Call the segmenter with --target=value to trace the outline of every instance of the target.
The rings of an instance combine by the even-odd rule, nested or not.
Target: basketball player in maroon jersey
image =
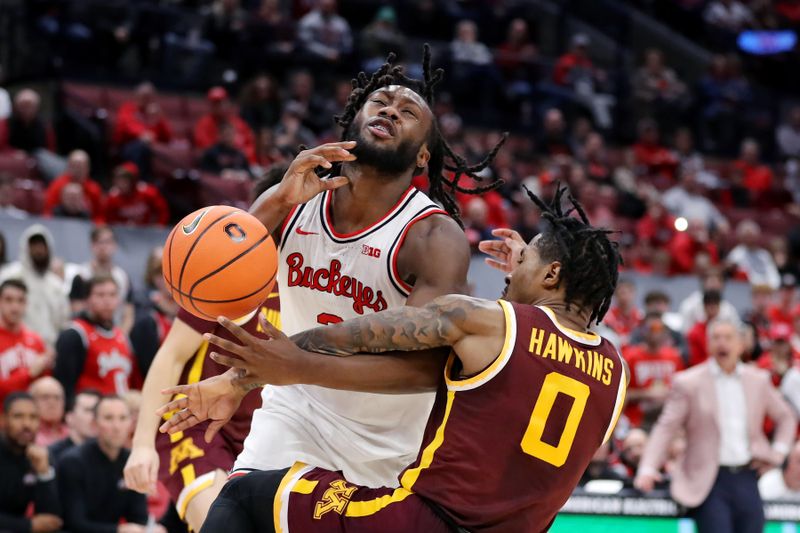
[[[496,533],[545,531],[568,498],[598,447],[610,438],[624,402],[628,376],[623,361],[613,345],[587,328],[604,317],[616,287],[619,254],[604,230],[592,228],[579,204],[570,196],[573,207],[564,212],[560,203],[565,190],[558,188],[552,207],[531,196],[543,211],[543,231],[522,250],[508,277],[503,299],[496,302],[455,295],[440,297],[422,308],[398,308],[287,337],[265,324],[272,341],[251,336],[222,317],[220,321],[242,344],[209,337],[213,341],[238,357],[212,355],[213,359],[235,368],[243,384],[267,382],[278,385],[305,383],[337,387],[347,359],[367,357],[387,360],[382,371],[375,365],[373,372],[393,372],[397,357],[356,354],[420,350],[446,346],[452,348],[417,460],[399,476],[399,487],[373,489],[349,483],[340,473],[298,463],[289,469],[255,473],[230,481],[215,503],[202,532],[215,533],[224,531],[405,532],[479,531]],[[186,409],[201,419],[214,399],[205,397],[202,383],[172,390],[188,396],[164,406],[163,410]],[[226,523],[212,521],[217,507],[225,509]]]

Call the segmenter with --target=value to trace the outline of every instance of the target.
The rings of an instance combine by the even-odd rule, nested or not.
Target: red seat
[[[14,196],[11,202],[18,208],[33,214],[41,214],[43,210],[45,193],[43,184],[38,181],[27,179],[15,180],[14,187]]]
[[[202,174],[200,180],[200,200],[203,205],[230,205],[244,209],[249,207],[252,182],[248,180],[243,180],[225,179],[219,176],[211,174]]]
[[[196,122],[202,116],[206,114],[209,110],[209,106],[207,100],[202,98],[188,98],[184,101],[186,105],[185,112],[186,117],[192,120],[192,122]]]
[[[169,120],[179,117],[183,117],[185,114],[185,106],[184,97],[173,95],[159,95],[156,99],[161,108],[162,111]]]
[[[0,152],[0,172],[6,173],[15,178],[21,178],[25,179],[33,177],[36,166],[35,160],[23,152],[15,150]]]
[[[153,156],[153,172],[157,177],[168,178],[173,176],[176,170],[188,170],[194,168],[194,160],[191,145],[187,142],[177,142],[168,144],[156,144],[152,146]]]
[[[124,102],[134,99],[134,93],[133,91],[117,89],[108,89],[108,108],[115,113]]]
[[[94,110],[108,107],[107,91],[105,87],[71,83],[68,82],[63,84],[63,89],[67,107],[74,108],[82,112],[88,111],[93,112]]]

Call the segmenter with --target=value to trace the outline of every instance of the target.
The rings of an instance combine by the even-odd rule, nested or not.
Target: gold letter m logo
[[[333,511],[341,515],[349,502],[353,494],[357,489],[357,487],[348,487],[344,480],[337,480],[330,483],[330,488],[324,492],[321,500],[316,503],[314,514],[314,519],[319,519],[327,513]]]

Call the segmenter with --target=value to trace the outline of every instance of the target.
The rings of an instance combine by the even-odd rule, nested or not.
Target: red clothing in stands
[[[629,366],[631,378],[630,377],[629,391],[648,389],[658,384],[669,387],[673,375],[684,368],[683,361],[678,351],[673,346],[664,346],[655,352],[651,352],[646,345],[635,345],[623,350],[623,355]],[[644,415],[641,404],[646,402],[629,402],[624,411],[634,426],[640,426]]]
[[[766,191],[770,189],[773,181],[773,174],[771,169],[765,165],[756,165],[750,164],[742,160],[733,163],[734,170],[741,173],[742,181],[742,186],[751,191],[758,193]]]
[[[647,240],[655,246],[660,247],[667,245],[673,239],[675,232],[674,226],[675,218],[670,214],[666,212],[656,220],[648,213],[638,220],[635,227],[636,236],[638,240]]]
[[[767,316],[771,324],[784,323],[793,328],[794,318],[800,316],[800,305],[796,306],[790,311],[777,305],[772,305],[767,308]]]
[[[630,309],[628,313],[623,312],[616,304],[609,309],[604,319],[605,325],[615,331],[620,337],[620,341],[622,345],[626,345],[629,337],[633,330],[637,328],[641,323],[643,319],[643,315],[639,309],[635,308]]]
[[[636,164],[646,167],[649,175],[662,175],[671,179],[674,178],[678,161],[671,151],[660,145],[640,142],[632,146]]]
[[[117,145],[122,145],[133,140],[139,139],[143,133],[150,131],[155,141],[165,143],[170,141],[172,137],[172,132],[168,123],[163,115],[159,115],[155,121],[150,120],[141,112],[137,103],[133,101],[129,101],[122,104],[118,110],[117,114],[115,127],[113,135],[113,143]]]
[[[235,115],[231,115],[225,120],[233,126],[236,132],[235,141],[236,148],[243,152],[251,163],[256,162],[255,143],[255,138],[251,129],[242,119]],[[217,121],[210,113],[200,118],[195,127],[194,132],[194,143],[197,148],[204,150],[212,146],[218,142],[219,134],[219,125]]]
[[[124,195],[116,188],[111,189],[107,198],[105,216],[106,222],[137,225],[148,225],[152,224],[165,225],[169,222],[169,210],[165,200],[157,188],[149,183],[137,182],[130,193]]]
[[[81,184],[87,203],[87,207],[93,220],[97,222],[103,221],[104,211],[102,190],[99,184],[87,177]],[[64,187],[73,181],[72,177],[68,174],[64,174],[60,176],[49,185],[45,193],[44,212],[47,215],[52,215],[52,211],[60,204],[62,191]]]
[[[0,327],[0,403],[10,392],[25,391],[35,378],[29,372],[30,365],[38,358],[44,356],[46,349],[44,343],[39,335],[23,325],[18,331],[14,332]]]
[[[694,366],[708,360],[706,330],[707,322],[698,322],[690,329],[687,335],[687,342],[689,350],[689,366]]]
[[[715,244],[710,242],[706,243],[696,242],[688,232],[677,232],[668,247],[672,259],[671,270],[671,274],[683,274],[692,273],[694,269],[695,261],[697,255],[704,252],[710,256],[711,262],[714,266],[719,263],[719,253]]]
[[[555,83],[562,86],[571,85],[570,74],[573,69],[579,68],[592,72],[594,68],[593,64],[589,58],[585,57],[581,57],[571,53],[568,53],[561,56],[558,60],[553,73],[553,79]]]

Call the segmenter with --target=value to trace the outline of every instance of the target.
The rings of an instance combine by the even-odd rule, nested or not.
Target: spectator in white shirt
[[[780,275],[773,259],[768,250],[758,246],[761,236],[761,230],[757,223],[751,220],[744,220],[737,226],[736,233],[739,243],[728,255],[725,262],[730,270],[744,274],[751,285],[766,285],[774,289],[778,289],[780,285]]]
[[[789,119],[778,127],[776,133],[776,139],[781,155],[785,157],[800,157],[800,106],[796,106],[791,109],[789,115]]]
[[[726,219],[717,208],[707,197],[702,195],[702,189],[697,180],[697,169],[688,166],[681,169],[681,182],[667,191],[662,198],[663,203],[670,212],[677,217],[703,221],[708,229],[715,229],[724,233],[728,231],[729,225]]]
[[[707,321],[705,310],[703,303],[703,295],[705,291],[715,290],[723,293],[724,289],[724,278],[721,272],[717,270],[710,269],[700,275],[699,279],[700,283],[699,289],[690,294],[680,305],[678,314],[682,317],[683,321],[681,329],[684,333],[694,326],[697,322],[703,322]],[[729,302],[723,299],[720,303],[719,318],[729,321],[740,321],[740,317],[734,306]]]
[[[331,63],[336,63],[343,57],[351,53],[353,45],[353,38],[350,26],[346,20],[337,13],[337,0],[318,0],[317,7],[300,19],[298,33],[300,42],[305,50],[313,56]]]
[[[780,468],[776,468],[769,471],[762,476],[759,481],[759,491],[763,500],[777,500],[800,501],[800,442],[797,442],[784,463]]]
[[[28,217],[28,213],[14,206],[12,202],[13,198],[14,182],[13,178],[6,174],[0,174],[0,214],[19,219]]]
[[[749,9],[743,4],[736,0],[716,0],[709,4],[704,14],[704,18],[707,23],[720,29],[733,33],[737,33],[753,22],[753,16]]]

